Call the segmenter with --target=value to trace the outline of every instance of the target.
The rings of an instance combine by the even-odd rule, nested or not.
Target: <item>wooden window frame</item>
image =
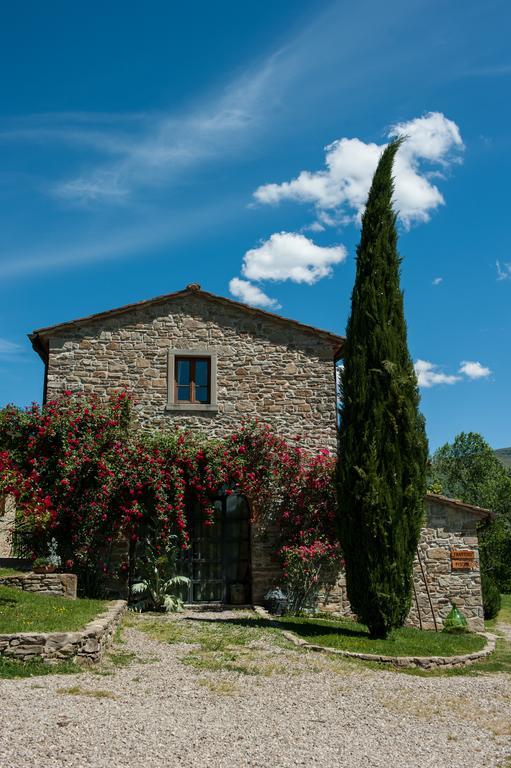
[[[174,404],[180,404],[184,403],[198,405],[211,405],[211,358],[208,356],[199,357],[195,356],[175,355],[174,362]],[[190,400],[178,400],[178,383],[177,376],[179,363],[185,361],[190,364],[190,381],[188,386],[190,387]],[[196,366],[197,362],[207,362],[207,367],[208,375],[207,379],[208,397],[207,401],[201,401],[196,399]]]
[[[194,349],[187,349],[169,348],[168,353],[167,392],[167,400],[165,410],[168,412],[186,412],[215,414],[218,412],[217,397],[217,353],[215,349],[204,348]],[[176,390],[177,360],[180,359],[204,359],[210,361],[209,370],[209,403],[205,403],[185,401],[176,402],[176,398],[177,394]]]

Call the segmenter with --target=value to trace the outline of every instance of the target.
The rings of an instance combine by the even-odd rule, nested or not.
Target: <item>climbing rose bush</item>
[[[24,410],[9,406],[0,411],[0,492],[13,494],[23,526],[29,530],[33,557],[45,555],[50,541],[55,540],[63,564],[80,574],[86,590],[93,591],[103,576],[111,574],[115,542],[127,538],[133,554],[138,541],[150,535],[162,551],[172,536],[184,550],[188,545],[187,509],[191,500],[200,504],[206,526],[214,524],[214,501],[220,490],[228,494],[238,492],[248,498],[254,520],[279,532],[279,551],[285,566],[290,560],[290,547],[314,546],[309,555],[304,549],[302,561],[311,558],[311,570],[317,569],[316,561],[323,546],[322,560],[335,560],[337,549],[335,526],[334,458],[324,451],[313,457],[301,449],[299,435],[291,444],[273,434],[267,425],[249,421],[224,440],[216,440],[178,429],[148,434],[135,430],[131,421],[132,403],[124,391],[105,401],[66,392],[60,399]],[[127,571],[130,563],[124,562],[120,569]]]

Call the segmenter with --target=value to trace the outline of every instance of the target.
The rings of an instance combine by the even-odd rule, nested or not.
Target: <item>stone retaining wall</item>
[[[110,643],[117,627],[127,606],[126,600],[112,601],[106,612],[99,615],[82,630],[77,632],[39,633],[35,632],[0,635],[0,655],[14,660],[29,661],[39,658],[50,665],[64,660],[70,660],[86,664],[94,663],[99,661],[105,649]]]
[[[24,591],[43,594],[71,599],[76,599],[77,595],[77,577],[75,574],[61,573],[46,573],[42,574],[30,572],[0,578],[0,584],[11,587],[18,588]]]

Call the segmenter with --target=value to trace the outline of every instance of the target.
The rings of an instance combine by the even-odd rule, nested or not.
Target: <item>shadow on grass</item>
[[[258,617],[232,618],[195,617],[186,617],[186,621],[227,626],[232,626],[250,629],[276,629],[292,631],[301,636],[317,637],[337,635],[343,637],[369,639],[369,632],[356,624],[352,627],[340,624],[333,625],[329,624],[313,623],[306,620],[302,621],[298,618],[276,617],[272,619],[266,619]]]
[[[0,608],[3,607],[13,608],[17,606],[17,602],[15,599],[7,597],[1,596],[0,597]]]

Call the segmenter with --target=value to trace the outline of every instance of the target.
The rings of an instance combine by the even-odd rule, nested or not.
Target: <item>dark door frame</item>
[[[194,600],[194,586],[201,583],[201,579],[193,579],[193,564],[198,561],[193,559],[193,539],[201,539],[195,536],[196,526],[201,524],[197,519],[198,507],[196,503],[190,501],[188,505],[188,516],[190,527],[190,549],[185,552],[182,562],[184,566],[180,572],[190,577],[190,583],[186,591],[185,602],[190,604],[197,605],[213,603],[218,604],[229,604],[227,570],[228,565],[234,561],[229,556],[226,544],[227,538],[227,503],[230,496],[237,495],[245,504],[248,527],[248,534],[246,539],[247,549],[247,570],[246,577],[243,583],[245,588],[245,604],[250,604],[252,595],[252,527],[250,521],[250,509],[248,501],[242,494],[232,494],[222,493],[214,500],[221,503],[220,557],[218,561],[208,561],[212,562],[219,562],[221,567],[221,579],[206,579],[204,583],[221,584],[221,599],[213,600]],[[202,559],[199,554],[199,562],[207,563],[208,559]]]

